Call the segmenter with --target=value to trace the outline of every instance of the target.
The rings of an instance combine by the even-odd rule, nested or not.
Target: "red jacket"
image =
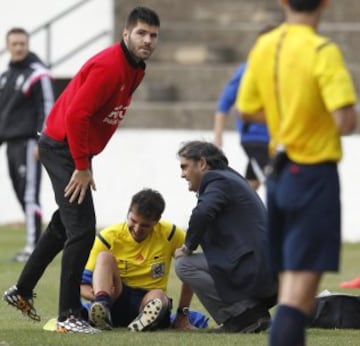
[[[74,77],[56,102],[47,119],[44,133],[51,138],[58,141],[67,141],[76,169],[82,170],[90,168],[90,158],[102,151],[124,117],[131,100],[132,94],[143,79],[145,67],[144,62],[137,63],[130,55],[124,43],[113,45],[97,54],[88,60]]]

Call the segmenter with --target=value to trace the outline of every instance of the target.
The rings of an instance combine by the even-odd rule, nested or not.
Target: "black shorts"
[[[114,303],[111,308],[111,315],[114,328],[115,327],[126,327],[138,316],[141,303],[143,298],[149,291],[144,289],[138,288],[134,288],[124,285],[123,286],[123,290],[120,296]],[[152,329],[165,329],[170,326],[171,300],[169,299],[170,303],[168,308],[163,315],[159,317],[159,319],[152,327]]]
[[[267,204],[269,219],[270,250],[276,271],[298,270],[323,272],[328,271],[337,271],[339,266],[339,257],[341,240],[340,231],[340,194],[339,181],[336,163],[327,163],[308,165],[303,165],[288,161],[278,177],[269,176],[267,180]]]
[[[245,176],[246,180],[259,180],[254,170],[250,160],[255,159],[261,169],[264,171],[265,167],[269,164],[269,157],[268,142],[242,142],[241,144],[249,160],[246,167]]]

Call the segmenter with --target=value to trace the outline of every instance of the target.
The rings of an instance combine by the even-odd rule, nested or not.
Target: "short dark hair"
[[[149,8],[140,6],[139,7],[135,7],[130,13],[128,16],[125,27],[128,29],[130,29],[135,26],[138,22],[142,22],[152,26],[160,27],[160,21],[159,17],[156,12]]]
[[[205,141],[188,141],[190,142],[185,142],[179,150],[177,154],[178,156],[193,160],[198,161],[203,157],[206,161],[210,168],[211,169],[225,169],[228,165],[228,160],[222,150],[212,143]]]
[[[6,34],[6,39],[8,39],[8,37],[12,34],[23,34],[28,38],[29,38],[29,34],[24,28],[18,27],[14,27],[10,29]]]
[[[157,191],[149,188],[145,188],[133,195],[129,208],[129,212],[134,208],[138,214],[144,217],[154,220],[159,220],[165,208],[165,203],[164,199],[161,194]]]
[[[288,3],[291,9],[298,12],[312,12],[318,8],[321,3],[322,0],[288,0]]]

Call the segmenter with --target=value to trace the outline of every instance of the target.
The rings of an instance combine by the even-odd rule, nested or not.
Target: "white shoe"
[[[94,334],[100,332],[100,330],[93,328],[88,322],[81,318],[70,315],[66,320],[62,321],[57,321],[57,325],[56,332],[61,333],[75,333]]]
[[[102,303],[100,302],[95,302],[90,306],[89,313],[89,319],[92,325],[96,328],[102,330],[111,330],[112,328],[112,323],[111,316],[109,308]]]
[[[128,329],[131,331],[142,331],[149,328],[156,321],[159,316],[162,309],[162,303],[160,299],[156,298],[154,299],[149,301],[144,307],[141,313],[128,325]]]
[[[31,250],[26,247],[25,248],[19,251],[12,259],[13,262],[23,263],[27,262],[33,250]]]

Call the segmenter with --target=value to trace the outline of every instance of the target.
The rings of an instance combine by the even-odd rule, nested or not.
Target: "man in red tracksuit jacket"
[[[48,172],[53,188],[58,209],[54,213],[48,227],[25,266],[16,285],[12,287],[4,293],[3,299],[26,315],[35,320],[41,320],[33,305],[33,290],[48,265],[61,250],[63,250],[61,269],[59,308],[57,324],[57,332],[66,332],[93,333],[98,331],[89,325],[87,316],[82,307],[80,299],[80,285],[82,272],[94,240],[96,223],[91,188],[95,189],[91,168],[91,158],[102,151],[124,117],[133,93],[143,79],[145,67],[144,60],[150,57],[157,44],[160,22],[158,15],[151,9],[144,7],[136,7],[130,12],[120,42],[102,51],[87,61],[66,88],[55,104],[47,120],[39,141],[40,160]]]

